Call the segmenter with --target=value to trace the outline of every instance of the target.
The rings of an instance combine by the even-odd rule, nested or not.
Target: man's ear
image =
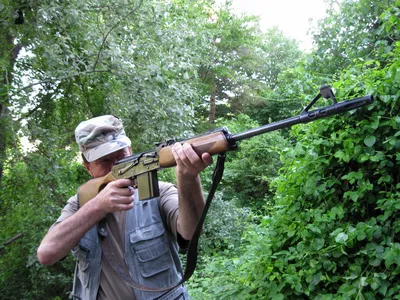
[[[93,177],[92,173],[91,172],[90,164],[87,162],[82,162],[82,163],[89,174]]]

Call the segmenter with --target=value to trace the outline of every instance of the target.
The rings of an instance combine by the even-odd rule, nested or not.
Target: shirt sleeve
[[[163,182],[159,182],[160,195],[159,202],[159,208],[166,227],[175,237],[178,243],[179,247],[183,250],[187,249],[190,241],[184,240],[181,236],[177,231],[177,221],[179,213],[179,202],[178,191],[176,185],[169,183]]]
[[[78,211],[79,206],[77,194],[68,199],[66,206],[62,209],[62,210],[61,214],[55,223],[51,226],[49,230],[50,230],[56,225],[63,221],[74,214],[74,213]]]
[[[178,191],[176,186],[170,183],[163,182],[159,182],[160,196],[158,205],[161,213],[161,215],[168,230],[176,236],[177,234],[177,220],[179,213]]]

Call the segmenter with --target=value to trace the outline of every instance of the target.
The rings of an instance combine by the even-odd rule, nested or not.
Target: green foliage
[[[276,121],[290,116],[295,108],[299,108],[300,101],[295,98],[293,94],[283,94],[280,90],[288,84],[289,89],[293,82],[282,82],[282,75],[299,65],[304,56],[298,48],[296,41],[285,37],[279,29],[274,27],[266,32],[262,37],[262,42],[258,49],[255,50],[254,58],[252,61],[252,66],[254,70],[254,75],[249,75],[249,77],[255,78],[242,85],[241,89],[235,90],[235,96],[229,98],[228,104],[230,112],[234,114],[243,113],[248,115],[253,119],[258,120],[262,125],[272,121]],[[291,99],[289,102],[285,99]]]
[[[242,93],[245,86],[255,77],[259,77],[260,71],[258,65],[260,58],[260,49],[262,41],[262,35],[259,28],[259,22],[256,17],[243,15],[239,16],[235,15],[232,11],[231,3],[228,1],[217,9],[213,9],[208,23],[206,26],[211,34],[210,39],[211,42],[208,51],[208,55],[204,57],[199,69],[199,89],[204,100],[199,106],[196,112],[200,117],[208,119],[211,124],[215,123],[216,115],[216,106],[226,102],[230,93]]]
[[[224,176],[207,220],[200,244],[201,257],[198,270],[189,284],[193,299],[396,299],[400,293],[398,283],[400,270],[399,173],[400,20],[399,1],[331,1],[327,16],[314,32],[316,50],[310,55],[301,55],[295,42],[284,37],[275,28],[263,36],[254,17],[233,15],[229,3],[217,11],[211,9],[212,1],[58,1],[4,1],[0,4],[1,28],[0,62],[2,77],[0,88],[0,166],[0,230],[0,293],[4,299],[65,299],[71,289],[73,262],[71,256],[52,267],[43,267],[37,263],[36,249],[49,226],[55,221],[66,201],[89,176],[76,160],[73,129],[84,118],[107,113],[116,114],[124,120],[135,152],[149,148],[153,142],[173,136],[188,137],[195,125],[194,110],[206,99],[222,100],[234,96],[219,112],[225,114],[234,112],[216,123],[236,133],[290,116],[315,95],[321,83],[333,84],[339,101],[374,93],[377,101],[368,108],[293,128],[290,134],[290,143],[276,131],[239,143],[239,150],[228,153]],[[25,155],[18,140],[23,136],[36,143],[37,149]],[[201,174],[205,192],[209,189],[212,167]],[[174,169],[160,171],[160,180],[174,181]],[[18,8],[24,12],[24,24],[15,24]]]
[[[205,222],[204,231],[201,237],[199,245],[199,251],[198,266],[195,273],[188,283],[189,291],[192,298],[197,299],[215,299],[214,293],[208,294],[204,292],[207,286],[216,284],[221,276],[224,281],[224,287],[217,287],[226,291],[230,289],[225,280],[229,280],[230,273],[234,268],[235,264],[231,261],[237,260],[236,256],[240,254],[243,234],[248,230],[257,217],[253,215],[249,209],[238,207],[234,200],[226,201],[221,199],[222,193],[216,193]]]
[[[400,44],[397,40],[389,53],[384,49],[377,49],[373,54],[376,59],[369,60],[354,57],[351,66],[339,74],[340,78],[334,86],[339,91],[338,99],[347,99],[371,93],[377,97],[375,103],[367,108],[302,126],[295,126],[291,132],[291,138],[296,141],[295,146],[283,152],[284,164],[276,184],[276,204],[271,211],[271,215],[246,233],[241,247],[243,254],[233,259],[215,257],[203,271],[203,278],[196,279],[193,284],[194,298],[211,299],[397,299],[400,292],[398,283],[400,270],[399,252],[400,242],[399,204],[400,158],[398,154],[400,149],[399,131],[400,127],[399,95]],[[400,24],[398,17],[393,25],[394,19],[388,16],[397,12],[392,6],[381,15],[382,27],[396,30]],[[203,279],[207,285],[199,284]]]
[[[193,109],[200,98],[197,91],[197,69],[209,46],[209,33],[205,26],[208,20],[210,3],[206,1],[199,1],[194,5],[189,1],[116,1],[69,1],[68,5],[63,1],[42,1],[34,6],[22,5],[23,13],[29,15],[17,32],[11,21],[5,30],[28,54],[19,56],[15,63],[12,81],[6,86],[13,117],[24,125],[24,134],[32,140],[39,139],[45,143],[47,133],[65,137],[60,145],[70,145],[73,141],[72,133],[78,122],[86,118],[107,113],[114,114],[124,119],[129,137],[134,137],[134,151],[142,150],[161,138],[190,132],[194,124]],[[3,7],[5,11],[14,14],[15,7],[10,4]]]
[[[0,232],[0,240],[2,244],[0,251],[0,291],[3,299],[50,299],[57,296],[61,296],[66,299],[72,287],[72,276],[74,268],[74,262],[71,256],[53,267],[44,267],[39,264],[36,257],[36,250],[42,238],[61,211],[66,199],[75,192],[79,184],[88,178],[82,165],[78,163],[72,163],[74,154],[55,150],[50,158],[36,153],[30,153],[25,156],[17,163],[8,167],[3,180],[4,188],[1,189],[0,196],[1,202],[0,219],[2,226]],[[19,234],[24,234],[20,238],[7,245],[2,243]]]
[[[208,77],[202,80],[202,83],[210,81],[210,85],[205,85],[207,93],[213,95],[210,91],[214,89],[217,102],[216,113],[217,117],[226,116],[229,112],[235,115],[241,113],[246,114],[262,123],[266,123],[270,119],[276,120],[288,115],[287,110],[281,113],[276,105],[285,106],[285,102],[277,102],[282,99],[282,95],[276,92],[281,74],[287,70],[296,66],[302,55],[295,40],[289,39],[277,28],[273,28],[264,33],[258,33],[256,20],[248,19],[238,20],[245,29],[241,34],[246,37],[238,36],[227,30],[222,32],[232,34],[227,36],[222,35],[221,42],[216,45],[220,54],[221,58],[212,62],[218,66],[218,70],[226,70],[215,74],[208,69],[206,73]],[[224,47],[224,43],[237,44],[236,48]],[[200,111],[203,115],[209,112],[204,105],[204,111]],[[229,43],[230,39],[235,39],[235,43]],[[241,44],[236,41],[240,40]]]
[[[340,1],[328,0],[329,6],[327,17],[319,21],[319,26],[312,32],[316,48],[313,57],[312,68],[316,71],[321,73],[334,75],[351,65],[354,58],[370,59],[372,54],[377,50],[388,53],[392,50],[395,42],[398,38],[398,28],[387,28],[397,21],[399,7],[398,0],[381,1],[361,0],[356,1],[350,0]]]
[[[227,201],[222,199],[222,193],[220,192],[215,194],[213,201],[206,219],[203,233],[200,241],[199,248],[201,255],[210,256],[216,255],[217,256],[232,256],[238,252],[241,242],[241,238],[249,225],[253,220],[253,216],[249,208],[240,208],[234,201]],[[201,275],[198,275],[201,279]]]
[[[279,132],[271,132],[266,134],[257,136],[250,139],[238,142],[238,150],[227,153],[224,174],[218,189],[222,192],[222,198],[225,200],[232,200],[242,206],[252,207],[256,209],[260,209],[266,204],[264,200],[271,197],[272,193],[270,186],[271,181],[277,176],[281,163],[278,153],[287,146],[287,142],[282,137]],[[233,134],[242,132],[260,126],[257,122],[252,120],[247,115],[239,115],[228,119],[220,119],[217,123],[217,127],[226,127]],[[207,168],[201,175],[203,183],[207,190],[210,185],[212,168]]]

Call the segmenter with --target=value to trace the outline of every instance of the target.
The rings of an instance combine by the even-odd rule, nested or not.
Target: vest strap
[[[129,285],[134,288],[139,290],[151,292],[165,292],[153,300],[161,299],[161,298],[170,291],[187,281],[193,274],[197,264],[198,248],[198,243],[203,227],[204,222],[218,185],[223,175],[225,159],[225,153],[219,153],[216,165],[213,174],[211,187],[203,211],[188,247],[185,271],[180,281],[175,285],[164,288],[153,288],[144,286],[136,282],[132,278],[118,262],[113,254],[110,240],[107,236],[101,235],[104,238],[102,246],[102,251],[105,258],[112,267],[115,272]]]

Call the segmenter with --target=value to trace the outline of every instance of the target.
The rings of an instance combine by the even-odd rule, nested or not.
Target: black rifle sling
[[[103,239],[102,247],[102,251],[105,258],[115,271],[127,284],[136,289],[151,292],[160,292],[167,291],[153,300],[159,299],[169,292],[171,290],[187,281],[193,274],[197,264],[198,247],[198,243],[203,227],[204,222],[218,185],[223,175],[225,158],[225,152],[218,155],[217,162],[213,174],[212,183],[205,205],[204,209],[188,247],[185,271],[180,282],[175,285],[164,288],[153,288],[144,286],[134,281],[128,272],[118,263],[112,250],[113,248],[110,243],[110,239],[105,236],[101,235]]]

